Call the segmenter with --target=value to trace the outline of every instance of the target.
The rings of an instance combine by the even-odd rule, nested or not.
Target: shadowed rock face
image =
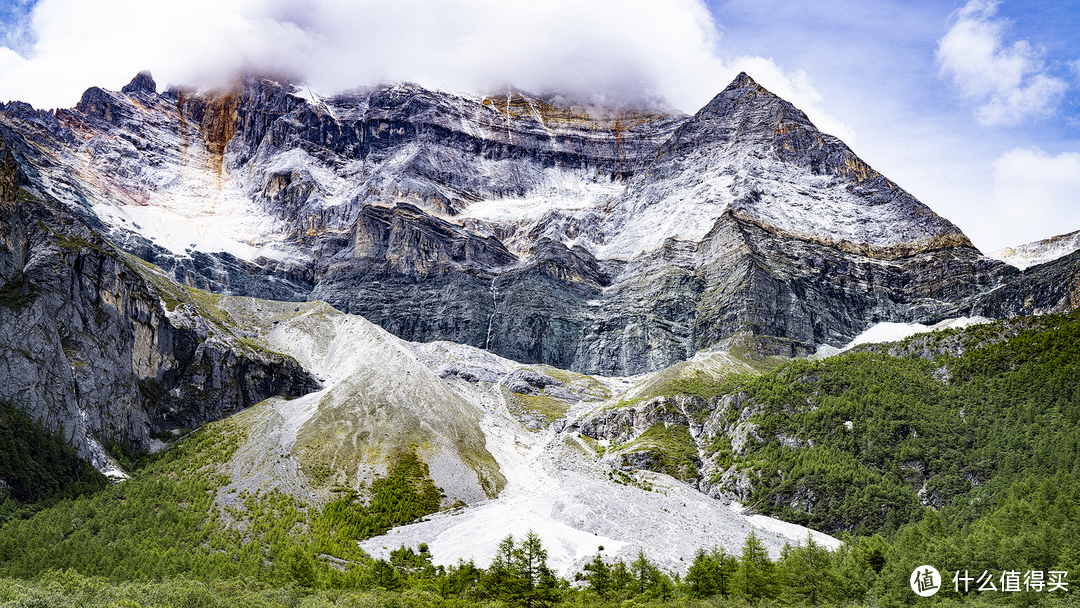
[[[734,336],[750,334],[763,354],[805,355],[821,344],[841,345],[877,321],[931,322],[970,311],[1001,315],[1073,306],[1076,278],[1064,268],[1064,287],[1043,286],[1045,273],[1021,273],[976,251],[961,231],[859,159],[842,141],[818,131],[803,113],[742,75],[692,118],[664,109],[589,108],[516,92],[469,99],[405,84],[376,86],[322,99],[297,86],[255,78],[243,79],[229,92],[207,93],[174,89],[158,95],[149,74],[141,74],[121,93],[89,89],[76,109],[47,113],[9,103],[0,118],[53,156],[28,160],[27,180],[105,230],[117,245],[163,268],[180,282],[224,293],[290,300],[323,299],[344,312],[359,314],[408,341],[448,340],[476,346],[518,361],[549,364],[581,372],[624,375],[660,369]],[[195,242],[167,242],[171,234],[146,227],[152,221],[191,229]]]

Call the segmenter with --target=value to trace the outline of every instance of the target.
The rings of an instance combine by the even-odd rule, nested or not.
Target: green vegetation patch
[[[20,203],[42,203],[43,201],[33,194],[24,188],[20,187],[17,193],[17,201]]]
[[[744,392],[757,415],[751,417],[765,443],[749,442],[738,466],[761,471],[749,504],[758,511],[830,532],[846,530],[858,533],[891,532],[923,518],[923,500],[939,509],[950,525],[961,526],[993,510],[1005,488],[1029,475],[1080,474],[1080,312],[1031,320],[1005,321],[933,337],[917,336],[903,342],[812,362],[794,361],[732,389]]]
[[[529,368],[550,376],[567,385],[568,389],[596,400],[603,400],[611,397],[611,393],[604,384],[592,376],[578,373],[546,365],[531,365]]]
[[[130,268],[157,289],[159,296],[163,302],[167,311],[172,312],[181,304],[190,300],[184,288],[175,282],[156,266],[132,254],[124,252],[119,252]]]
[[[364,502],[358,493],[351,492],[346,496],[328,503],[314,523],[313,532],[322,552],[338,554],[356,541],[384,534],[393,527],[411,523],[438,511],[444,495],[430,478],[428,466],[411,450],[398,455],[386,475],[371,482],[369,502]]]
[[[673,381],[668,389],[670,395],[682,395],[711,401],[729,394],[736,388],[755,376],[754,374],[735,373],[718,379],[703,372],[697,372],[692,376],[679,378]],[[698,422],[704,422],[704,416]]]
[[[240,322],[229,311],[229,300],[258,301],[218,294],[193,287],[178,284],[156,266],[131,254],[120,252],[130,268],[155,287],[167,311],[172,312],[182,305],[187,304],[201,317],[217,331],[229,337],[232,344],[250,352],[277,357],[286,356],[273,350],[260,338],[249,338],[245,333],[257,334],[259,328]],[[267,302],[267,307],[281,308],[285,305],[275,302]]]
[[[666,474],[686,482],[695,480],[698,475],[699,458],[695,443],[687,427],[674,424],[656,423],[632,441],[618,448],[617,452],[625,459],[634,459],[634,455],[644,455],[642,465],[647,469]]]
[[[27,517],[34,512],[59,501],[95,493],[108,485],[107,479],[90,464],[77,456],[76,452],[59,436],[48,433],[37,422],[8,402],[0,401],[0,498],[0,522],[19,517]]]
[[[17,280],[11,281],[0,290],[0,307],[6,307],[17,310],[22,308],[33,300],[37,294],[37,288],[20,275]]]
[[[569,406],[566,402],[545,394],[535,395],[521,394],[512,392],[502,387],[508,410],[516,416],[531,414],[540,416],[549,423],[564,417]]]
[[[245,569],[260,569],[264,557],[256,546],[247,555],[238,547],[236,535],[220,524],[220,515],[214,504],[215,491],[229,481],[218,471],[243,441],[244,432],[227,420],[208,425],[149,461],[126,482],[66,500],[27,519],[10,520],[0,527],[0,560],[13,577],[32,577],[51,569],[72,569],[87,574],[126,579],[162,578],[182,575],[211,576],[217,573],[235,574]]]
[[[731,387],[775,366],[773,363],[767,366],[751,365],[734,356],[729,357],[723,353],[715,353],[711,359],[704,361],[682,361],[650,375],[645,381],[629,391],[626,395],[615,407],[626,407],[641,401],[659,397],[670,397],[679,395],[701,398],[707,400],[727,394]]]
[[[759,373],[764,373],[773,369],[789,361],[787,358],[773,355],[763,355],[756,349],[747,344],[746,340],[736,339],[732,345],[728,349],[729,354],[735,359],[749,366]],[[775,341],[779,341],[779,339],[771,338]]]

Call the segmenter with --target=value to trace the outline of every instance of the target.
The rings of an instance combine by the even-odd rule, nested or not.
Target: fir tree
[[[753,600],[774,597],[776,584],[775,568],[773,562],[769,559],[767,551],[759,537],[752,531],[745,540],[737,574],[737,583],[740,593]]]
[[[605,600],[609,597],[612,590],[612,579],[610,569],[603,560],[598,552],[592,561],[584,567],[586,573],[585,578],[589,584],[589,588],[595,592],[600,598]]]
[[[720,576],[720,570],[719,565],[712,555],[708,554],[703,548],[698,548],[694,561],[688,570],[685,579],[690,595],[696,598],[706,598],[718,593],[717,582]]]

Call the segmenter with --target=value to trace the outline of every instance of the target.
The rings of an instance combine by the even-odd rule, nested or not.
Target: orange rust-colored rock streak
[[[208,153],[208,160],[211,169],[215,171],[220,182],[223,169],[223,156],[225,148],[235,133],[237,118],[237,109],[240,99],[234,90],[218,97],[208,100],[202,123],[203,131]]]
[[[548,128],[579,128],[591,130],[619,130],[625,132],[636,126],[667,117],[658,113],[627,111],[622,111],[610,116],[591,116],[580,106],[557,106],[536,98],[528,97],[516,92],[512,92],[508,103],[506,95],[490,96],[484,98],[481,103],[511,119],[532,117]]]

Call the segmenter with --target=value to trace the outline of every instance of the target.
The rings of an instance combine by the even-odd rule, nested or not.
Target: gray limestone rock
[[[445,340],[482,348],[509,359],[595,374],[626,375],[658,370],[735,336],[747,336],[760,355],[804,356],[824,344],[838,347],[878,321],[931,323],[959,314],[998,316],[1073,309],[1079,301],[1075,255],[1023,273],[976,251],[960,230],[855,156],[843,142],[816,129],[805,114],[742,74],[692,118],[664,108],[602,108],[514,91],[470,99],[405,83],[366,87],[324,99],[290,83],[246,76],[232,91],[211,93],[175,88],[157,95],[150,74],[140,74],[120,93],[90,88],[75,109],[43,114],[17,104],[4,105],[0,120],[50,154],[25,153],[26,187],[54,199],[125,250],[161,267],[182,283],[221,293],[287,300],[323,299],[342,311],[361,315],[402,338],[422,342]],[[240,211],[244,236],[229,247],[211,242],[178,247],[134,222],[96,215],[109,206],[171,205],[192,193]],[[104,193],[87,185],[86,175],[108,185]]]
[[[134,265],[76,216],[54,203],[39,199],[25,188],[18,138],[0,126],[0,244],[0,399],[12,401],[52,430],[60,432],[85,458],[92,459],[91,441],[117,440],[141,449],[149,446],[149,431],[190,427],[223,417],[273,395],[298,395],[314,389],[318,383],[291,358],[246,346],[240,338],[207,323],[186,303],[169,312],[157,287],[143,277]]]

